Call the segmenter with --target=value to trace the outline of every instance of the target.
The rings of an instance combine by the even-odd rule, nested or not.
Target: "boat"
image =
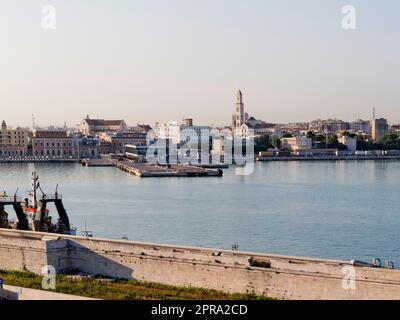
[[[51,195],[44,193],[40,185],[38,176],[36,172],[32,172],[32,189],[28,198],[23,199],[17,196],[18,188],[14,196],[9,196],[4,192],[0,194],[0,228],[35,231],[61,234],[76,235],[76,228],[70,225],[69,218],[62,201],[62,195],[58,193],[58,184],[55,193]],[[5,210],[5,206],[12,206],[17,216],[17,221],[9,220],[8,218],[8,214]],[[58,218],[56,222],[53,222],[53,219],[47,206],[49,203],[53,203],[58,214]],[[42,193],[38,197],[38,189]]]

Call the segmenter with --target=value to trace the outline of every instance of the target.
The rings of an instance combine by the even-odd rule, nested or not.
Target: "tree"
[[[289,133],[284,133],[282,136],[282,138],[293,138],[293,135]]]
[[[328,148],[333,149],[343,150],[347,150],[347,146],[343,144],[338,141],[338,138],[336,134],[332,134],[334,135],[328,135],[327,139],[328,143],[327,144]]]
[[[306,137],[312,139],[313,142],[315,138],[315,135],[313,131],[308,131],[306,135]]]
[[[254,151],[257,153],[261,151],[266,151],[271,148],[273,147],[270,140],[270,136],[268,134],[264,134],[260,136],[255,138],[254,142],[255,146],[254,147]]]
[[[400,150],[400,138],[397,134],[391,133],[390,134],[386,134],[381,140],[380,142],[382,146],[382,149],[387,150]]]

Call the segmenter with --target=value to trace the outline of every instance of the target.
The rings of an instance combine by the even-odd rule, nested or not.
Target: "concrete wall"
[[[149,281],[181,286],[191,286],[209,288],[231,292],[256,293],[284,299],[400,299],[400,271],[363,267],[355,267],[356,275],[356,290],[347,290],[342,287],[343,278],[342,267],[351,266],[350,261],[315,259],[243,252],[237,252],[189,247],[129,242],[104,239],[64,236],[22,231],[0,230],[0,269],[19,270],[25,269],[39,273],[44,265],[53,265],[58,272],[69,269],[78,269],[86,273]],[[255,267],[251,261],[262,261],[270,263],[270,268]]]

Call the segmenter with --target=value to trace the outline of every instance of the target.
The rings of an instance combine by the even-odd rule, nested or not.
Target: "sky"
[[[107,0],[0,0],[0,116],[10,125],[31,126],[33,113],[38,126],[77,124],[88,114],[93,118],[124,119],[130,125],[177,120],[190,117],[198,124],[228,125],[231,121],[237,89],[242,89],[246,111],[251,115],[268,122],[299,122],[320,118],[371,119],[373,106],[377,111],[377,116],[389,118],[393,122],[400,121],[400,61],[400,2],[396,0],[344,0]],[[342,24],[344,4],[356,7],[356,30],[343,30]],[[55,29],[42,29],[42,7],[52,5],[56,11]]]

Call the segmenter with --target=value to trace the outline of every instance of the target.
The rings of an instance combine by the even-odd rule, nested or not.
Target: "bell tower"
[[[244,122],[245,124],[245,114],[244,109],[243,96],[241,90],[238,90],[237,95],[236,102],[235,121],[235,128],[236,128],[240,127]]]

